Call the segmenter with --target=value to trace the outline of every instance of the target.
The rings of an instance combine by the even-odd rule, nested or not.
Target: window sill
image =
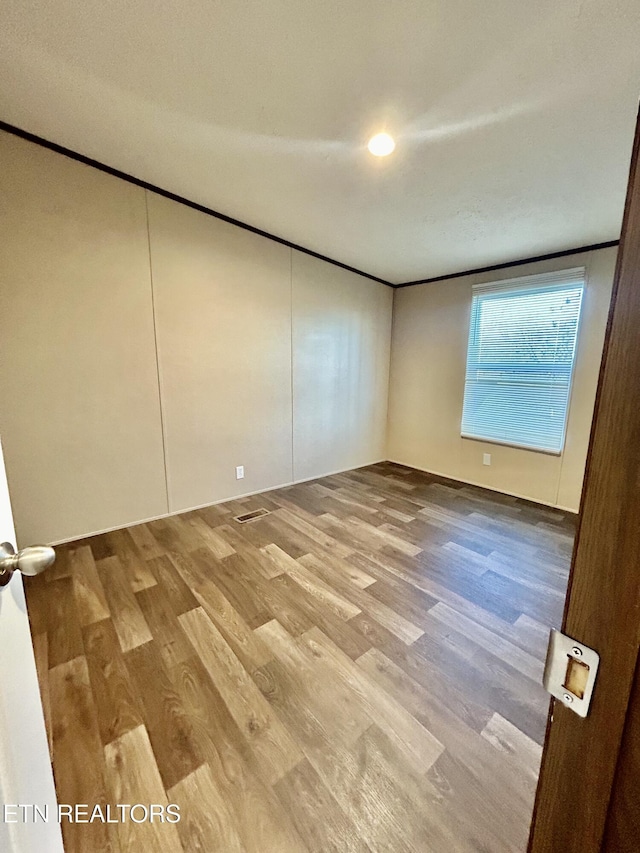
[[[562,457],[562,450],[558,451],[521,444],[510,441],[484,437],[461,433],[461,438],[464,439],[513,448],[551,456]]]

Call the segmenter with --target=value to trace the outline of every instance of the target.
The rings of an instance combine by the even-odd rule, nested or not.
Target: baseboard
[[[388,462],[429,474],[451,480],[451,481],[473,486],[497,493],[507,495],[564,512],[570,513],[574,515],[578,515],[578,510],[558,504],[545,501],[523,494],[493,487],[476,481],[455,477],[440,471],[431,470],[394,459],[387,459]]]
[[[48,543],[51,547],[78,541],[118,530],[126,529],[143,524],[186,513],[228,502],[271,492],[276,490],[339,474],[387,461],[383,459],[378,459],[354,468],[352,467],[334,470],[309,477],[285,482],[274,486],[227,497],[211,502],[161,514],[90,532],[79,535],[58,540]]]

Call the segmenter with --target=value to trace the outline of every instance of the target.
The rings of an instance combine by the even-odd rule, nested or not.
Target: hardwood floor
[[[549,626],[560,624],[573,536],[573,521],[549,509],[385,463],[60,546],[53,570],[27,582],[28,604],[59,802],[75,804],[179,804],[181,822],[62,824],[67,851],[271,853],[425,853],[429,851],[525,851],[549,699],[540,684]],[[233,517],[263,507],[271,514],[241,525]]]

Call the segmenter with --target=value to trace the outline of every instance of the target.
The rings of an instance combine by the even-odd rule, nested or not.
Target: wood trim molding
[[[619,246],[619,239],[603,242],[579,247],[501,263],[489,266],[471,269],[464,271],[447,274],[425,279],[393,285],[394,289],[417,286],[424,284],[429,284],[476,274],[501,270],[547,260],[566,257],[572,255]]]
[[[118,178],[218,219],[338,267],[390,287],[395,287],[391,282],[287,240],[217,211],[102,163],[79,153],[0,120],[0,130],[23,139]]]
[[[138,186],[226,222],[351,272],[395,289],[437,282],[462,277],[473,274],[505,269],[539,261],[563,257],[595,250],[617,246],[620,241],[614,240],[501,263],[485,267],[472,269],[404,283],[394,283],[357,268],[351,266],[239,220],[107,165],[4,121],[0,120],[0,130],[23,139]]]

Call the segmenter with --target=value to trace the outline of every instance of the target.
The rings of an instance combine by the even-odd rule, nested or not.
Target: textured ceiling
[[[640,85],[640,6],[637,0],[386,0],[173,0],[3,0],[0,19],[0,119],[252,225],[396,283],[618,238]],[[367,137],[384,128],[398,139],[396,153],[377,161],[366,152]]]

